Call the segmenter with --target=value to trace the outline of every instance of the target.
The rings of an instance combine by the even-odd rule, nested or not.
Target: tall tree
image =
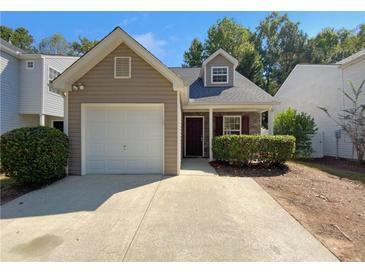
[[[232,18],[225,17],[221,20],[219,20],[209,28],[207,38],[204,45],[204,50],[207,56],[210,55],[220,48],[223,49],[233,56],[239,61],[239,65],[237,71],[256,83],[259,83],[262,77],[262,61],[260,55],[256,49],[252,39],[252,35],[249,30],[238,23]]]
[[[32,36],[26,28],[22,27],[17,28],[14,30],[8,27],[4,26],[0,26],[0,28],[1,38],[11,43],[15,46],[20,48],[24,50],[32,50],[33,38]]]
[[[71,55],[71,50],[70,46],[63,36],[61,34],[57,33],[49,37],[42,39],[42,40],[39,44],[39,51],[44,54],[66,55]]]
[[[304,47],[306,40],[306,35],[299,28],[299,23],[295,23],[290,20],[287,15],[280,15],[276,12],[273,12],[262,20],[257,28],[256,45],[263,59],[265,90],[272,94],[275,94],[277,90],[297,63],[301,62],[304,58]]]
[[[314,37],[308,40],[308,44],[306,48],[306,52],[307,58],[309,62],[314,63],[325,64],[334,63],[351,55],[364,48],[365,46],[365,24],[361,24],[354,30],[343,29],[336,30],[332,28],[325,28]]]
[[[13,30],[11,28],[4,26],[0,26],[0,37],[4,40],[8,42],[11,40],[11,37],[13,33]]]
[[[89,40],[88,38],[79,36],[78,39],[78,41],[74,41],[71,45],[72,50],[75,55],[79,55],[80,56],[84,54],[92,48],[98,43],[98,40]]]
[[[203,45],[199,39],[198,38],[194,38],[188,50],[184,52],[184,62],[183,67],[196,67],[201,66],[201,65],[204,60],[204,49]]]
[[[308,40],[307,52],[307,56],[308,60],[312,63],[323,64],[334,63],[335,59],[337,48],[339,44],[339,38],[337,32],[332,28],[325,28],[313,38]]]

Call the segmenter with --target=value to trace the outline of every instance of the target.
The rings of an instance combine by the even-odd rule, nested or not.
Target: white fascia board
[[[119,28],[117,28],[112,32],[90,51],[87,53],[67,69],[54,81],[53,86],[57,89],[65,91],[72,89],[71,85],[85,74],[94,66],[106,57],[111,52],[122,43],[124,43],[139,56],[147,62],[173,84],[173,90],[182,90],[186,86],[183,80],[180,78],[137,42],[126,33]]]
[[[208,63],[212,60],[217,56],[220,54],[230,62],[234,65],[234,70],[238,65],[239,64],[238,60],[222,49],[218,49],[218,50],[208,57],[202,64],[203,67],[205,68],[207,64]]]
[[[251,103],[253,104],[216,104],[204,105],[200,104],[198,105],[194,105],[188,104],[190,105],[183,106],[183,110],[192,110],[205,109],[207,110],[211,108],[215,110],[219,109],[223,110],[240,111],[244,110],[257,111],[261,111],[270,110],[274,104],[273,103],[264,103],[260,104],[256,103]],[[277,101],[275,104],[278,104]]]

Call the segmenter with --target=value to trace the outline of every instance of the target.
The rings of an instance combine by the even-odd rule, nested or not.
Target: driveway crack
[[[152,202],[154,198],[155,197],[160,185],[161,181],[160,180],[157,184],[156,188],[152,196],[140,221],[135,232],[134,233],[132,238],[130,242],[122,259],[123,263],[125,261],[129,251],[139,231],[144,219],[147,214],[147,213],[151,207]],[[161,180],[163,179],[162,177]]]

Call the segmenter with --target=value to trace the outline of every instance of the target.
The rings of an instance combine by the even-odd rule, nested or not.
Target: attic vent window
[[[212,78],[212,83],[217,84],[224,84],[228,83],[228,67],[224,66],[225,67],[212,67],[212,75],[211,80]]]
[[[131,78],[131,57],[115,57],[114,62],[114,78],[117,79],[127,79]]]
[[[34,69],[35,65],[34,67],[34,61],[26,61],[26,69]]]

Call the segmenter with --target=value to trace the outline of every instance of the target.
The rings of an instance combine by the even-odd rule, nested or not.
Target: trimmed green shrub
[[[311,138],[317,132],[317,127],[313,119],[310,115],[303,112],[298,113],[295,109],[290,108],[286,109],[288,110],[277,113],[274,119],[273,124],[273,130],[274,135],[293,135],[296,139],[296,157],[310,157],[312,152],[313,152]]]
[[[27,184],[36,187],[51,183],[65,176],[69,149],[68,137],[58,129],[46,127],[26,127],[15,129],[6,133],[1,136],[1,162],[3,171],[9,176],[18,182]]]
[[[266,166],[281,164],[290,159],[291,159],[295,151],[295,137],[291,136],[253,135],[225,135],[216,137],[213,140],[213,145],[212,149],[214,158],[218,160],[232,163],[238,165],[260,164]]]

